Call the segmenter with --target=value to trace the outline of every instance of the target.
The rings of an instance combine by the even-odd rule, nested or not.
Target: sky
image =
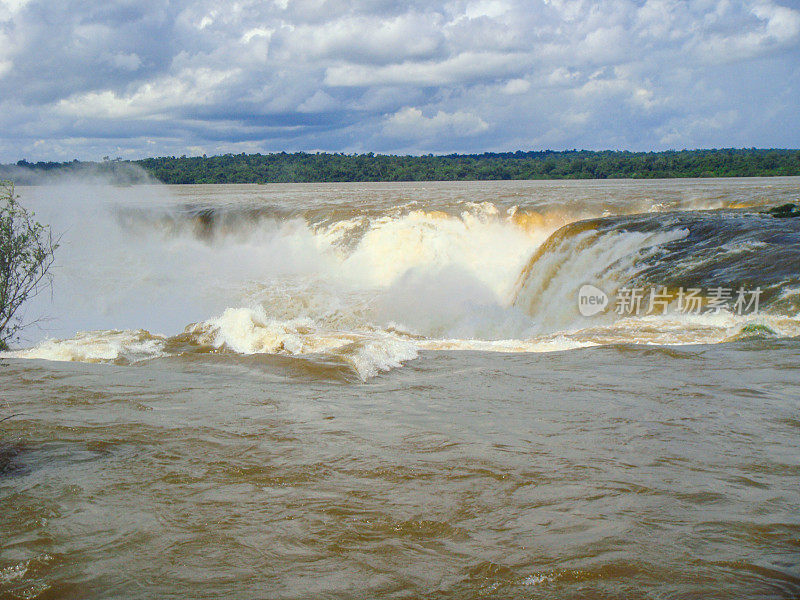
[[[800,147],[800,0],[314,0],[232,1],[212,0],[0,0],[0,162],[154,156],[293,151],[370,152],[406,154],[561,149],[614,149],[645,150],[728,147]]]

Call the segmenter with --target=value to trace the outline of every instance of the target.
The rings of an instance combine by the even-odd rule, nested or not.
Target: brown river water
[[[20,199],[63,236],[51,293],[38,295],[25,312],[29,320],[46,315],[0,361],[0,598],[563,598],[567,599],[800,598],[800,219],[778,219],[763,213],[764,207],[798,200],[800,178],[731,180],[114,187],[98,182],[22,188]],[[669,305],[660,310],[615,311],[625,288],[664,289]],[[607,292],[610,306],[596,315],[582,314],[579,289],[586,285]],[[761,290],[758,310],[736,310],[736,289]],[[683,289],[700,289],[701,311],[680,310]],[[732,289],[730,303],[714,309],[714,287]]]

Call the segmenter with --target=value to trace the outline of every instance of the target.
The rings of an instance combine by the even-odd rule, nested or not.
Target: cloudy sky
[[[582,148],[639,150],[708,147],[800,147],[800,0],[260,0],[0,0],[0,161],[85,159],[235,152],[316,151],[423,153]]]

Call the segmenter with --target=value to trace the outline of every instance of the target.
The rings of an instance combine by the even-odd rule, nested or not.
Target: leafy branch
[[[12,182],[2,181],[0,185],[0,350],[8,348],[10,342],[18,339],[20,330],[25,327],[19,312],[24,303],[38,294],[43,286],[51,283],[50,270],[54,262],[54,255],[58,245],[58,240],[54,238],[50,228],[34,220],[34,214],[25,209],[19,202]]]

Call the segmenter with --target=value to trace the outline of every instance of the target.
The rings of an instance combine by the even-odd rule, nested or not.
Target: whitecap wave
[[[120,331],[116,329],[106,331],[95,331],[79,332],[71,339],[47,339],[28,349],[0,353],[1,356],[12,358],[41,359],[55,361],[134,363],[164,355],[165,337],[152,334],[144,330]]]

